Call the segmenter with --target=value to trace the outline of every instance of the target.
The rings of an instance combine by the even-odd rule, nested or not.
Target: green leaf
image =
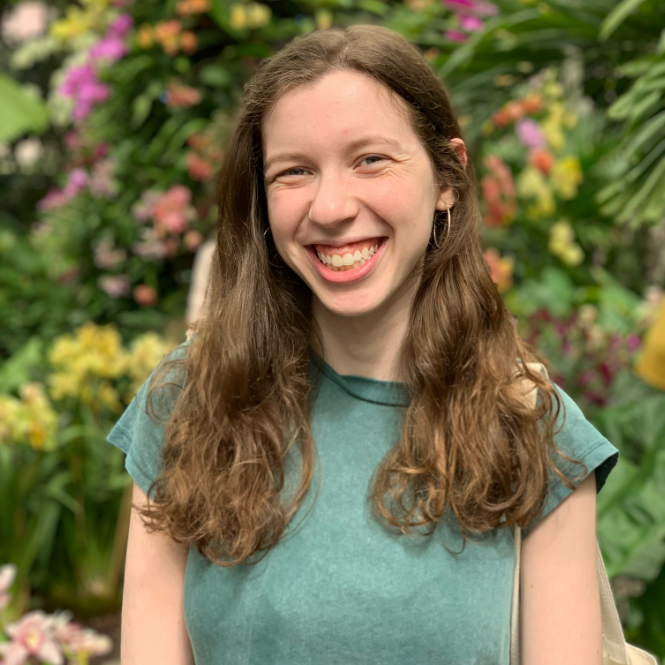
[[[232,84],[232,79],[227,68],[219,64],[213,64],[202,67],[199,73],[199,80],[203,83],[214,88],[227,88]]]
[[[45,104],[40,100],[36,99],[25,91],[15,80],[4,74],[0,73],[0,98],[2,102],[0,106],[0,142],[9,142],[28,132],[35,134],[42,133],[47,129],[49,122],[49,115]]]
[[[43,349],[44,345],[43,340],[36,336],[29,339],[27,343],[22,347],[0,367],[0,392],[6,393],[14,390],[33,379],[32,370],[42,365],[44,361],[43,356]]]
[[[600,41],[606,41],[609,36],[621,25],[626,18],[644,2],[644,0],[625,0],[620,3],[612,10],[601,24],[599,32],[599,37]]]

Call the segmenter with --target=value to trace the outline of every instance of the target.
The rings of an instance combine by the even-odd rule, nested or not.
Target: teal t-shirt
[[[364,664],[509,665],[511,604],[515,559],[513,529],[496,529],[482,536],[472,535],[482,546],[468,542],[462,554],[452,554],[443,547],[442,540],[453,553],[462,550],[461,534],[450,522],[441,521],[431,536],[405,536],[382,527],[371,515],[368,486],[374,469],[400,435],[401,417],[408,400],[405,384],[337,374],[331,366],[324,363],[312,412],[312,425],[319,458],[310,490],[294,519],[296,528],[255,566],[222,568],[201,557],[192,544],[187,559],[183,600],[186,624],[197,665],[343,665]],[[145,493],[159,472],[163,428],[156,427],[144,412],[147,381],[109,434],[108,441],[126,452],[126,469]],[[595,470],[599,492],[618,459],[619,451],[592,426],[569,396],[559,388],[567,413],[565,427],[555,438],[559,449]],[[539,521],[572,492],[552,473],[555,485]],[[559,459],[558,466],[571,480],[582,468]],[[189,342],[183,343],[173,353],[183,353]],[[320,476],[319,497],[314,501]]]

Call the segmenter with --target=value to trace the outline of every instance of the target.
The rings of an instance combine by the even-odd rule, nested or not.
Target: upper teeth
[[[343,255],[337,254],[327,255],[317,251],[317,255],[322,262],[337,267],[353,265],[354,263],[362,260],[366,260],[376,252],[380,243],[377,243],[375,246],[362,248],[362,251],[358,250],[354,253],[347,253]]]

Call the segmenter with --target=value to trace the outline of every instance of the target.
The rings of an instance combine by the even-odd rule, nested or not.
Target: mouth
[[[373,238],[363,243],[357,243],[355,247],[346,246],[334,252],[336,248],[311,245],[305,247],[307,252],[318,273],[327,281],[337,283],[345,283],[361,279],[372,272],[382,256],[385,252],[388,237]]]
[[[379,237],[375,238],[371,238],[365,241],[343,246],[339,248],[333,246],[313,245],[307,247],[313,252],[324,266],[335,272],[344,272],[354,270],[365,264],[376,253],[387,238],[385,237]]]

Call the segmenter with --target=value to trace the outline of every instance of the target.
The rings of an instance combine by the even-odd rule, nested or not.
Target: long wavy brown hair
[[[462,135],[445,88],[417,47],[387,28],[357,24],[349,28],[317,31],[294,41],[262,63],[246,85],[219,178],[218,246],[212,269],[208,309],[182,359],[167,358],[154,370],[149,389],[147,410],[153,420],[165,423],[162,474],[153,482],[154,498],[141,512],[148,530],[167,532],[179,543],[195,543],[200,554],[222,567],[256,563],[286,535],[286,528],[311,487],[316,451],[309,410],[317,391],[310,375],[312,338],[321,340],[311,316],[311,290],[279,256],[269,230],[262,161],[262,119],[284,93],[339,69],[362,72],[381,82],[403,108],[430,157],[439,182],[452,187],[456,195],[450,230],[443,212],[434,215],[433,236],[439,241],[428,246],[400,357],[411,399],[403,414],[401,436],[374,471],[369,489],[374,515],[408,534],[424,524],[432,534],[438,521],[454,514],[466,545],[467,533],[482,533],[497,527],[528,526],[540,513],[550,492],[550,468],[573,490],[575,486],[554,464],[550,451],[585,467],[559,451],[553,439],[562,402],[549,382],[526,366],[537,358],[518,335],[517,326],[494,285],[479,242],[480,216],[473,165],[463,166],[449,140]],[[285,501],[285,461],[293,445],[299,445],[303,469],[296,491]],[[152,397],[168,383],[178,388],[163,417],[156,413]],[[538,386],[540,399],[535,407],[524,400],[523,378]],[[174,370],[185,379],[169,382]],[[386,506],[386,495],[392,496],[393,511]]]

